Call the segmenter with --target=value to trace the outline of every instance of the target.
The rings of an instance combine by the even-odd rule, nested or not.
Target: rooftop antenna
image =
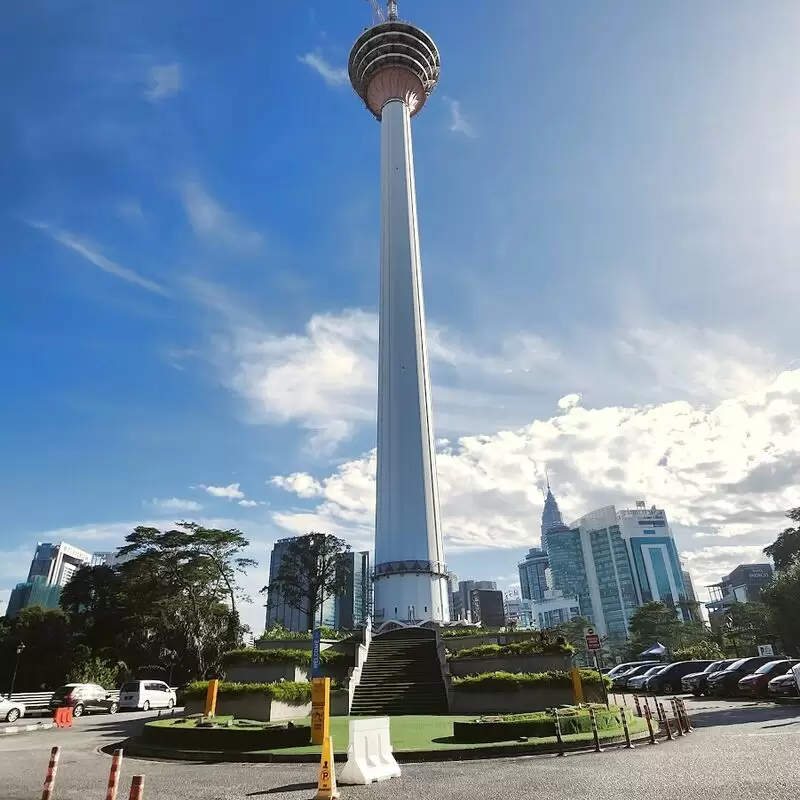
[[[379,0],[368,0],[372,6],[376,24],[379,24],[386,21],[386,17],[382,8],[378,1]],[[396,2],[395,4],[395,11],[396,9]]]
[[[394,21],[398,19],[398,13],[397,4],[396,0],[388,0],[387,6],[388,16],[388,21]]]

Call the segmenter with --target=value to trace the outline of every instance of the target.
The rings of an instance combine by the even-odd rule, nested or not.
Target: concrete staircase
[[[366,715],[370,716],[446,714],[448,710],[446,691],[437,650],[436,632],[420,629],[402,629],[373,638],[366,661],[362,669],[361,680],[354,693],[351,715]]]

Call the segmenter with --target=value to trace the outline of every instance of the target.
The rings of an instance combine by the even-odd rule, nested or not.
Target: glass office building
[[[546,572],[549,566],[548,555],[540,548],[531,548],[523,561],[518,564],[521,592],[523,598],[529,600],[541,600],[547,591],[548,587]]]

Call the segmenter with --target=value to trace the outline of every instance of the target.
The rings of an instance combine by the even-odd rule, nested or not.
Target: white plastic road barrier
[[[364,785],[400,776],[400,768],[393,755],[390,737],[390,718],[374,718],[351,720],[349,726],[348,760],[339,777],[338,783],[348,785]]]

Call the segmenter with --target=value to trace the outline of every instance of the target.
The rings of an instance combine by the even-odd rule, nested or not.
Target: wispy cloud
[[[449,106],[451,115],[450,126],[450,132],[459,133],[470,138],[477,138],[477,133],[473,125],[467,120],[462,111],[460,102],[451,98],[444,98]]]
[[[226,486],[209,486],[203,485],[196,487],[215,497],[236,500],[240,500],[245,498],[245,493],[241,491],[239,483],[234,483]]]
[[[261,247],[263,240],[259,233],[249,230],[237,219],[236,215],[226,210],[198,183],[190,181],[182,185],[181,192],[188,219],[195,233],[209,240],[215,240],[238,252],[253,253]]]
[[[198,511],[202,509],[202,505],[194,500],[183,499],[175,497],[162,499],[155,498],[150,501],[151,506],[167,511]]]
[[[348,83],[348,73],[346,69],[334,67],[318,51],[308,53],[297,57],[298,61],[308,66],[318,73],[325,81],[329,86],[339,86]]]
[[[239,506],[246,507],[255,507],[259,505],[258,501],[250,500],[240,500],[238,503]]]
[[[175,94],[182,89],[180,64],[175,63],[164,65],[158,65],[151,67],[149,75],[149,86],[145,93],[145,97],[152,102],[162,100]]]
[[[154,293],[169,295],[163,286],[140,275],[134,271],[115,262],[103,255],[97,246],[92,243],[78,239],[75,235],[67,231],[56,229],[45,223],[41,222],[29,221],[30,226],[46,232],[56,241],[82,256],[91,263],[100,269],[106,272]]]

